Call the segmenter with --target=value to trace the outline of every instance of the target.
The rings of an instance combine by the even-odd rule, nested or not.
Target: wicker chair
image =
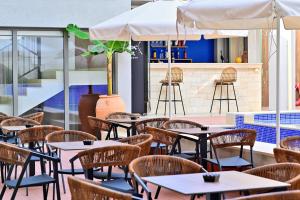
[[[41,124],[42,124],[44,116],[44,112],[34,112],[36,113],[32,113],[27,115],[23,115],[22,118],[25,118],[33,120],[39,122]]]
[[[54,178],[46,174],[45,168],[44,163],[45,165],[44,158],[55,163],[54,168],[57,169],[57,163],[58,159],[47,156],[30,151],[23,148],[20,148],[14,145],[2,142],[0,142],[0,162],[7,164],[10,168],[6,180],[4,181],[4,185],[1,192],[0,199],[3,199],[3,197],[7,188],[11,189],[12,187],[14,190],[11,199],[15,199],[18,189],[25,187],[30,187],[43,186],[43,192],[44,200],[48,199],[47,198],[47,186],[52,183],[53,184],[57,184],[57,175],[56,170],[54,174]],[[41,175],[37,175],[26,178],[24,176],[26,169],[27,168],[32,156],[38,156],[40,159],[41,171]],[[21,172],[17,178],[14,181],[11,176],[14,168],[18,166],[22,168]],[[57,194],[59,199],[60,197],[59,190]]]
[[[115,137],[117,136],[111,137],[110,134],[112,130],[112,126],[113,127],[111,122],[105,120],[90,116],[88,116],[88,122],[92,130],[92,134],[98,138],[98,140],[101,140],[102,138],[102,131],[108,132],[107,133],[106,139],[116,138]]]
[[[134,174],[138,175],[138,177],[160,176],[167,175],[187,174],[205,172],[205,169],[200,165],[194,162],[181,158],[172,156],[162,155],[153,155],[149,156],[146,156],[138,158],[132,161],[129,166],[129,170],[131,174],[131,176],[135,178]],[[159,186],[156,192],[155,198],[158,198],[159,193],[161,188]],[[132,178],[132,180],[137,191],[138,191],[138,189],[136,185],[136,179]]]
[[[289,183],[291,186],[287,189],[291,190],[295,190],[300,189],[300,164],[296,163],[275,163],[277,164],[272,164],[259,167],[258,167],[244,171],[244,173],[252,174],[253,175],[271,179],[279,181]]]
[[[281,148],[293,150],[300,151],[300,136],[289,136],[291,137],[287,137],[282,140],[281,139],[280,146]]]
[[[107,116],[106,115],[106,119],[129,119],[129,120],[133,118],[137,118],[141,116],[139,114],[135,114],[123,112],[114,112],[112,113]],[[132,124],[128,124],[122,123],[124,124],[118,124],[118,126],[114,125],[113,128],[114,133],[117,137],[118,138],[117,126],[118,127],[120,127],[126,129],[127,133],[127,137],[128,137],[132,134],[130,134],[130,130],[132,129]]]
[[[275,159],[277,163],[289,162],[298,163],[300,164],[300,153],[299,151],[295,151],[281,148],[274,148],[273,150]]]
[[[141,134],[143,135],[138,135],[125,138],[119,140],[119,142],[126,143],[131,145],[135,145],[140,147],[141,149],[139,157],[149,155],[152,141],[153,137],[152,135],[146,134]]]
[[[109,167],[105,177],[100,178],[107,181],[102,181],[102,186],[124,192],[131,192],[133,191],[132,187],[128,183],[128,166],[130,162],[139,156],[140,152],[140,147],[132,145],[127,145],[123,144],[125,145],[120,145],[96,148],[79,152],[77,155],[70,160],[73,163],[77,159],[79,159],[82,166],[85,171],[86,178],[90,179],[97,178],[99,173],[92,171],[96,168]],[[111,180],[112,178],[112,167],[119,166],[124,170],[125,178],[120,178]],[[72,163],[72,169],[74,165]]]
[[[292,191],[276,192],[264,194],[252,195],[238,198],[230,199],[233,200],[299,200],[300,198],[300,190],[296,190],[298,191]]]
[[[11,136],[7,134],[8,132],[4,130],[4,132],[1,128],[0,133],[0,139],[4,141],[7,141],[9,137]],[[13,118],[15,117],[9,116],[4,116],[0,115],[0,125],[2,121]],[[14,137],[13,134],[11,137]],[[8,142],[12,143],[11,141]],[[14,140],[13,142],[15,142]]]
[[[211,165],[212,170],[214,169],[213,165],[217,165],[221,171],[224,168],[236,168],[241,170],[242,168],[247,167],[252,167],[254,166],[253,161],[253,148],[256,138],[256,132],[255,130],[245,129],[236,129],[234,130],[230,130],[215,134],[211,135],[208,139],[209,139],[212,146],[214,153],[215,157],[213,160],[212,158],[206,159]],[[217,150],[220,149],[227,147],[232,147],[235,146],[240,146],[240,152],[239,156],[230,157],[224,158],[219,158]],[[243,156],[243,147],[245,146],[249,146],[250,148],[250,162],[244,159]]]
[[[71,195],[71,199],[74,200],[96,200],[94,199],[100,200],[104,199],[117,200],[132,200],[132,196],[129,194],[123,193],[103,187],[102,187],[98,184],[94,182],[86,180],[79,178],[72,177],[68,177],[68,181],[70,189]]]
[[[185,158],[191,160],[196,160],[196,156],[192,156],[181,152],[180,142],[179,141],[176,145],[176,140],[178,136],[178,134],[171,131],[157,128],[151,127],[146,127],[146,131],[147,133],[152,135],[153,137],[153,141],[157,143],[157,147],[154,153],[157,154],[160,143],[166,145],[166,154],[174,155],[175,156]]]
[[[146,133],[145,127],[147,127],[162,128],[163,124],[170,119],[168,118],[153,118],[149,119],[145,119],[136,123],[136,129],[138,134],[142,134]],[[155,152],[153,151],[157,148],[157,144],[156,142],[152,142],[151,145],[151,152]],[[165,147],[166,149],[166,145],[162,144],[159,145],[160,152],[162,152]]]
[[[70,130],[58,130],[60,131],[55,131],[47,135],[45,139],[47,143],[56,142],[63,142],[68,141],[70,142],[88,140],[92,140],[94,141],[98,139],[94,136],[88,133],[80,131]],[[84,173],[83,169],[73,169],[75,170],[69,169],[63,169],[62,166],[62,162],[59,162],[60,168],[57,173],[62,174],[61,175],[63,186],[64,193],[66,193],[66,190],[64,180],[64,174],[70,174],[68,175],[75,174],[84,174]],[[50,148],[52,147],[48,145],[48,151],[51,152],[53,156],[58,155],[59,158],[61,158],[61,151],[56,149]]]

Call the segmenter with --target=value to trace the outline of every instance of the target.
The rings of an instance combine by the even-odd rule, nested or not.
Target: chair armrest
[[[134,178],[138,185],[140,185],[142,188],[147,194],[147,198],[148,200],[153,198],[151,196],[151,191],[146,185],[144,181],[135,173],[133,173]]]
[[[32,155],[39,157],[43,159],[44,159],[55,162],[59,162],[60,160],[60,158],[56,156],[51,156],[40,153],[36,151],[32,151]]]
[[[69,161],[71,165],[71,170],[73,177],[75,175],[74,168],[74,161],[78,159],[78,156],[76,155],[70,159],[69,160]]]

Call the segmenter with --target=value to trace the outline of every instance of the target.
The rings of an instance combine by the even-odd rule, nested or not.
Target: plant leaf
[[[80,29],[77,25],[73,24],[69,24],[66,29],[68,32],[72,33],[78,38],[86,40],[89,40],[90,38],[88,33],[84,31],[80,30]]]

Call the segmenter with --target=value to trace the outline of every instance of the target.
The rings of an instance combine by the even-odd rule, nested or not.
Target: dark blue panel
[[[214,40],[206,40],[202,38],[200,41],[186,41],[188,58],[192,58],[194,64],[195,63],[213,63],[214,61]]]

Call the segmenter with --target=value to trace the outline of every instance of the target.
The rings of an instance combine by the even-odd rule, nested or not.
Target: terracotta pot
[[[99,98],[98,102],[97,100],[96,111],[96,117],[101,119],[105,119],[105,117],[109,114],[113,112],[125,112],[125,104],[119,95],[109,95],[111,96],[104,95],[100,95]]]
[[[81,123],[81,130],[90,133],[92,133],[92,129],[90,127],[88,123],[87,116],[96,116],[95,109],[95,107],[99,98],[99,94],[87,94],[85,95],[81,95],[78,107],[80,121]]]

